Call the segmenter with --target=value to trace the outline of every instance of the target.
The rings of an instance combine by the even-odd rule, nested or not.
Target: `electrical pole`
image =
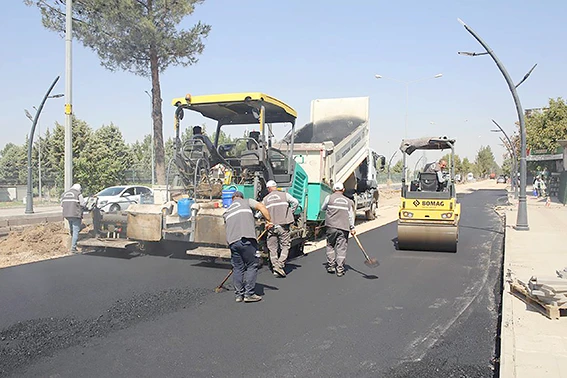
[[[65,134],[64,157],[64,190],[68,190],[73,185],[73,160],[72,137],[72,0],[66,0],[66,22],[65,45],[65,67],[66,74],[65,91]]]

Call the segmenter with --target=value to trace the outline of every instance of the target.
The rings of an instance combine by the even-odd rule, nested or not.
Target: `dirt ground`
[[[65,230],[63,222],[53,222],[27,226],[20,231],[13,231],[8,235],[0,239],[0,268],[60,257],[65,256],[70,254],[70,237],[67,229]],[[87,228],[80,232],[83,233],[88,232]]]

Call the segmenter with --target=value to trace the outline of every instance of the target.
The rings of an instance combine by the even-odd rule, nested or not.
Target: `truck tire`
[[[370,206],[370,209],[365,211],[365,214],[366,220],[372,220],[376,219],[377,206],[377,202],[373,201]]]

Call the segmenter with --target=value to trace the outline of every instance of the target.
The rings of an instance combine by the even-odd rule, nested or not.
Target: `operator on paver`
[[[425,166],[424,172],[431,173],[436,173],[439,184],[443,184],[446,180],[443,173],[443,169],[445,169],[447,165],[447,161],[443,159],[441,159],[438,163],[432,162],[434,163],[430,163]]]
[[[294,213],[299,205],[299,201],[289,194],[277,190],[277,183],[273,180],[269,180],[266,184],[268,191],[262,202],[268,210],[272,221],[274,225],[268,232],[267,241],[267,245],[273,270],[273,275],[286,278],[285,265],[289,252],[290,246],[290,226],[294,221]],[[280,254],[278,258],[278,249],[280,249]]]
[[[231,261],[233,268],[233,283],[235,288],[236,302],[255,302],[259,301],[263,298],[255,293],[255,287],[257,275],[259,258],[257,253],[258,247],[256,236],[254,215],[253,210],[259,210],[266,220],[266,228],[270,228],[273,226],[269,212],[262,203],[252,199],[244,199],[243,192],[235,191],[232,197],[232,203],[227,209],[223,215],[225,221],[227,242],[231,252]]]
[[[62,213],[63,216],[68,222],[71,235],[71,253],[78,253],[77,244],[78,237],[81,227],[83,212],[86,202],[81,193],[82,188],[80,184],[73,184],[69,190],[63,193],[61,201]]]
[[[349,230],[352,235],[356,234],[354,222],[355,218],[354,204],[352,200],[344,196],[344,185],[341,183],[335,183],[333,187],[333,194],[327,196],[324,201],[322,208],[326,213],[325,220],[327,245],[326,249],[327,265],[327,273],[335,273],[339,277],[344,276],[344,263],[348,246]]]

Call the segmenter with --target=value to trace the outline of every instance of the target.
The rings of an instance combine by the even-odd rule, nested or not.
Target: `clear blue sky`
[[[565,72],[567,29],[564,24],[567,3],[560,1],[537,3],[532,1],[456,0],[434,1],[320,1],[310,0],[262,1],[206,0],[186,22],[186,26],[200,20],[213,26],[198,64],[188,68],[171,67],[162,76],[164,138],[173,136],[171,99],[191,93],[196,95],[229,92],[261,91],[284,100],[298,111],[298,126],[308,122],[311,99],[369,95],[371,120],[371,145],[383,155],[391,155],[403,137],[406,107],[405,85],[385,78],[412,81],[443,73],[443,78],[420,81],[409,85],[409,137],[444,134],[457,138],[457,154],[473,160],[480,145],[490,145],[499,163],[504,148],[499,145],[498,134],[490,133],[492,117],[512,134],[516,117],[513,100],[503,78],[490,57],[466,57],[457,55],[457,51],[482,51],[481,47],[456,19],[461,18],[487,41],[503,62],[517,83],[535,62],[538,66],[529,79],[518,89],[524,108],[545,107],[550,97],[564,96],[567,80]],[[59,74],[61,78],[53,93],[63,93],[65,86],[65,45],[62,37],[43,28],[38,10],[17,0],[6,3],[0,15],[2,55],[0,73],[3,90],[0,105],[0,148],[9,142],[22,144],[32,125],[23,111],[38,105],[51,82]],[[145,90],[150,90],[150,80],[125,72],[110,72],[101,67],[96,54],[73,41],[73,107],[75,115],[95,128],[112,122],[121,129],[127,142],[140,140],[151,131],[150,102]],[[42,132],[56,122],[64,123],[64,99],[49,99],[41,118]],[[378,73],[385,79],[374,79]]]

